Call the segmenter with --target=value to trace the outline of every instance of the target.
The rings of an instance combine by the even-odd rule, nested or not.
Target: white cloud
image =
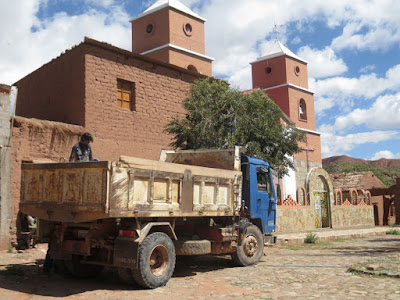
[[[114,4],[115,0],[84,0],[85,3],[95,5],[97,6],[108,7]]]
[[[348,114],[337,118],[334,125],[335,130],[340,131],[346,129],[350,129],[354,126],[364,125],[369,128],[374,129],[389,129],[400,128],[400,92],[399,94],[380,96],[370,108],[366,109],[356,109]]]
[[[324,22],[331,27],[345,26],[344,32],[332,45],[332,49],[386,49],[396,43],[400,43],[400,38],[397,34],[400,30],[400,7],[396,0],[355,0],[350,2],[345,0],[327,1],[304,0],[300,2],[292,0],[282,0],[278,2],[271,0],[230,0],[228,6],[225,1],[210,0],[203,5],[199,13],[209,20],[206,24],[207,48],[208,55],[215,57],[214,68],[220,69],[227,64],[226,59],[235,56],[239,62],[242,53],[233,50],[240,46],[246,49],[253,49],[257,52],[256,56],[262,56],[263,50],[260,46],[266,38],[274,39],[273,28],[276,22],[282,34],[281,41],[294,34],[293,42],[297,42],[296,37],[300,33],[288,32],[287,24],[294,24],[298,31],[315,30],[310,24],[316,20]],[[331,55],[330,59],[323,59],[329,62],[329,69],[325,71],[316,65],[315,70],[316,76],[333,76],[345,72],[345,63],[336,57],[334,53],[325,49],[325,54],[322,49],[321,55],[326,54]],[[240,84],[243,89],[251,88],[247,81]],[[246,66],[243,64],[238,67],[238,72]],[[228,77],[235,76],[228,73]],[[359,45],[358,48],[353,45]],[[338,65],[334,65],[335,61]]]
[[[346,39],[354,35],[368,36],[368,34],[378,36],[378,29],[392,33],[390,42],[384,39],[376,43],[382,49],[400,40],[396,33],[400,27],[399,6],[396,0],[359,0],[349,1],[341,0],[328,2],[324,1],[306,0],[300,2],[292,0],[282,0],[278,2],[273,0],[230,0],[228,6],[226,1],[210,0],[206,1],[194,0],[180,0],[209,21],[206,24],[207,54],[215,58],[214,67],[219,73],[232,61],[237,61],[235,69],[231,69],[222,75],[234,80],[242,78],[239,84],[242,89],[251,88],[250,80],[234,72],[242,72],[248,65],[243,56],[255,58],[262,55],[264,50],[261,46],[267,37],[273,38],[272,30],[276,22],[282,34],[281,40],[288,40],[294,33],[293,43],[299,43],[299,32],[289,32],[287,27],[288,23],[295,24],[297,30],[314,30],[309,24],[316,20],[322,21],[332,28],[345,24]],[[130,32],[128,20],[133,17],[120,9],[125,0],[75,0],[83,3],[91,3],[102,8],[103,13],[93,10],[77,16],[63,16],[64,25],[59,22],[57,27],[51,25],[55,20],[38,20],[36,16],[39,5],[48,0],[15,0],[2,7],[2,18],[0,22],[3,34],[0,44],[0,56],[10,58],[6,61],[0,60],[0,66],[11,71],[0,70],[0,75],[7,83],[11,82],[56,56],[66,48],[80,42],[85,34],[124,48],[130,48]],[[332,76],[345,71],[345,64],[330,51],[325,49],[319,53],[331,55],[326,60],[330,66],[321,75],[322,69],[316,67],[315,76]],[[109,9],[110,14],[117,10],[122,18],[117,19],[104,15],[104,8]],[[34,35],[30,30],[32,26],[37,26],[41,34]],[[156,1],[137,2],[147,7]],[[37,36],[44,36],[48,39],[36,39]],[[26,53],[28,48],[32,49],[32,54]],[[17,69],[11,66],[18,65]],[[248,54],[248,48],[252,53]],[[336,62],[338,66],[332,66]]]
[[[295,45],[302,43],[300,42],[302,42],[300,37],[298,36],[297,36],[290,42]]]
[[[349,69],[342,59],[337,57],[333,49],[326,47],[322,50],[312,49],[308,46],[303,46],[305,47],[300,48],[297,55],[302,58],[309,62],[308,71],[309,77],[316,78],[327,77],[339,75],[344,73]]]
[[[85,35],[127,49],[131,49],[130,29],[128,21],[129,17],[120,7],[113,7],[112,11],[108,14],[93,9],[81,15],[70,16],[65,13],[59,13],[47,19],[38,20],[36,16],[41,1],[37,0],[28,1],[20,0],[15,0],[5,5],[6,11],[2,11],[2,17],[0,21],[0,28],[2,28],[2,39],[0,39],[0,78],[3,83],[11,84],[57,56],[66,49],[83,41]],[[32,26],[36,27],[36,31],[31,31]]]
[[[372,160],[378,160],[383,158],[386,159],[400,159],[400,153],[395,154],[392,152],[387,150],[383,150],[376,153],[374,155],[371,159]]]
[[[332,47],[337,50],[347,49],[368,50],[376,51],[379,50],[385,50],[391,45],[398,43],[400,36],[400,29],[393,27],[373,27],[368,29],[366,34],[358,33],[365,28],[360,24],[351,23],[346,25],[341,36],[336,38],[332,42]]]
[[[327,157],[345,154],[354,149],[355,147],[366,144],[374,144],[381,143],[386,141],[399,140],[400,138],[400,132],[396,131],[378,131],[366,132],[362,133],[350,134],[343,136],[338,136],[328,131],[326,132],[319,128],[322,133],[321,138],[321,149],[323,158]]]
[[[374,65],[367,65],[365,66],[359,70],[359,73],[366,73],[373,72],[376,68],[376,66]]]
[[[374,73],[363,75],[358,78],[335,77],[322,80],[318,80],[309,79],[310,88],[316,92],[316,105],[315,110],[317,114],[322,114],[327,109],[334,107],[334,106],[338,108],[337,112],[349,110],[352,110],[354,99],[359,98],[372,99],[387,91],[396,91],[400,90],[400,65],[396,65],[387,71],[385,77],[379,77]],[[325,102],[329,99],[329,103]]]

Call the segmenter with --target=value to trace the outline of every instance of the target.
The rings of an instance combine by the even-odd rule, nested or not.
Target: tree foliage
[[[166,126],[165,131],[173,136],[172,147],[183,149],[212,149],[231,148],[235,145],[246,146],[247,152],[246,154],[267,161],[281,176],[287,173],[288,168],[294,168],[293,163],[290,158],[296,153],[301,152],[297,142],[304,140],[304,134],[291,125],[283,126],[280,121],[282,116],[281,109],[260,90],[245,94],[230,87],[227,82],[220,80],[203,79],[196,82],[192,87],[186,99],[182,102],[187,112],[186,117],[182,119],[176,117]]]

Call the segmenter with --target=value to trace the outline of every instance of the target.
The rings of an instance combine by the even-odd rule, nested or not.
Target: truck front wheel
[[[138,268],[132,270],[132,274],[135,281],[141,286],[145,288],[157,288],[165,285],[171,277],[174,271],[176,258],[174,245],[169,236],[164,233],[156,232],[147,236],[139,247]]]
[[[254,225],[248,225],[244,230],[242,239],[237,247],[236,251],[232,254],[232,258],[235,263],[240,266],[247,266],[255,264],[259,262],[262,256],[264,248],[264,244],[263,235],[259,228]]]

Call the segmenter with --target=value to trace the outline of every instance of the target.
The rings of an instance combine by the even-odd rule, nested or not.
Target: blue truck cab
[[[264,234],[274,233],[276,229],[276,206],[277,202],[270,165],[265,161],[247,156],[241,156],[241,170],[243,175],[242,194],[242,200],[244,207],[244,211],[245,217],[255,224],[259,224]]]

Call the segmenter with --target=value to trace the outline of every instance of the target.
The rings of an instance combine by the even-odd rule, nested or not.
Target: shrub
[[[314,234],[310,232],[310,233],[307,234],[304,240],[304,243],[314,244],[315,243],[318,241],[318,237]]]
[[[390,235],[400,235],[400,231],[396,229],[392,229],[385,232],[387,233],[385,234]]]

